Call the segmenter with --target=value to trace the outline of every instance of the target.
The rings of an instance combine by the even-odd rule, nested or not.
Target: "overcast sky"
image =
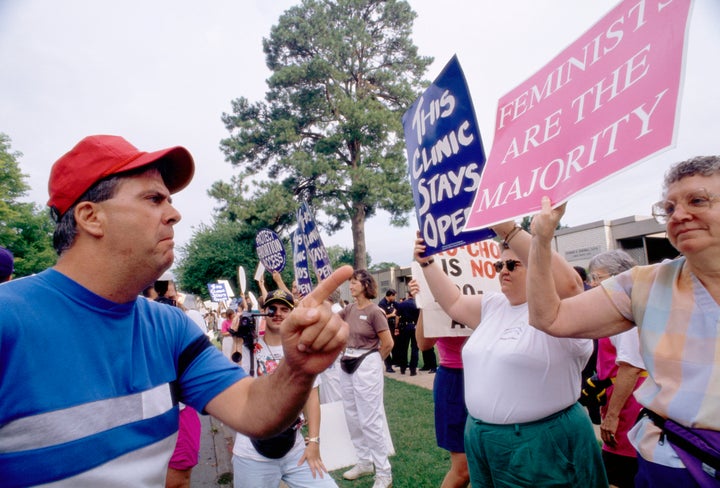
[[[190,186],[174,198],[184,220],[176,226],[176,244],[185,244],[200,223],[210,223],[214,202],[205,193],[214,181],[230,178],[234,171],[219,149],[219,141],[228,135],[219,117],[230,109],[231,100],[243,95],[253,102],[263,99],[268,75],[261,43],[284,10],[298,2],[286,0],[126,0],[119,2],[92,0],[0,0],[0,131],[10,135],[13,149],[23,153],[19,163],[32,188],[29,198],[43,205],[47,199],[47,179],[52,163],[87,134],[120,134],[144,151],[175,145],[187,146],[196,159],[196,176]],[[410,0],[417,15],[413,38],[421,55],[435,57],[426,79],[433,79],[453,54],[457,54],[466,74],[487,153],[491,148],[497,100],[544,65],[618,3],[614,0]],[[720,66],[720,1],[696,0],[691,13],[684,84],[675,148],[609,179],[571,200],[563,223],[571,225],[635,215],[648,215],[651,203],[659,199],[662,176],[670,163],[696,155],[720,153]],[[367,246],[373,262],[391,261],[404,265],[410,263],[415,218],[407,229],[390,229],[387,215],[380,215],[366,223]],[[332,236],[322,235],[326,245],[353,246],[349,228]]]

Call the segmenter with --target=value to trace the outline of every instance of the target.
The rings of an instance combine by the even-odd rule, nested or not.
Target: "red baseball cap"
[[[148,153],[139,150],[122,137],[110,135],[94,135],[83,138],[77,145],[55,162],[52,168],[48,185],[49,197],[47,204],[59,218],[89,189],[97,182],[106,177],[159,162],[163,179],[170,192],[175,193],[186,187],[190,182],[194,173],[194,161],[188,150],[179,146]]]

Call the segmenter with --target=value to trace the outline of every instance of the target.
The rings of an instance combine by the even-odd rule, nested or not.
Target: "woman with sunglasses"
[[[635,479],[636,487],[673,487],[720,486],[720,373],[720,192],[720,156],[704,156],[677,163],[665,175],[663,200],[653,206],[653,214],[659,222],[665,224],[669,241],[683,255],[674,260],[647,266],[639,266],[604,280],[601,285],[576,297],[564,299],[552,290],[554,277],[547,274],[554,266],[550,249],[555,227],[564,213],[564,205],[553,210],[547,197],[543,197],[541,213],[534,217],[528,293],[530,314],[533,325],[556,336],[605,337],[633,329],[639,334],[641,354],[649,376],[634,395],[646,413],[630,431],[629,438],[638,453],[638,473]]]
[[[429,287],[438,303],[453,320],[474,329],[463,350],[465,402],[468,410],[464,442],[472,486],[485,487],[608,487],[597,441],[589,418],[577,401],[580,395],[581,373],[592,351],[592,341],[584,339],[558,339],[529,326],[526,298],[526,268],[531,236],[511,221],[492,228],[503,240],[501,259],[495,265],[502,293],[485,293],[481,295],[463,295],[432,257],[425,256],[426,245],[420,236],[415,242],[414,257],[420,264]],[[583,292],[581,280],[573,268],[557,254],[553,252],[551,269],[558,294],[564,298]]]

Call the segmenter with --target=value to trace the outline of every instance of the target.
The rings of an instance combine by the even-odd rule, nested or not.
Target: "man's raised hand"
[[[351,266],[345,265],[333,272],[328,278],[324,280],[309,294],[303,298],[284,322],[281,330],[285,359],[293,368],[297,368],[308,374],[317,374],[328,368],[346,344],[349,332],[348,326],[338,315],[333,314],[327,300],[333,291],[352,276],[353,270]]]

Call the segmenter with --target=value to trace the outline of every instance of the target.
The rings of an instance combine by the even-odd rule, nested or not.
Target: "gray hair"
[[[711,176],[720,172],[720,156],[699,156],[674,164],[668,171],[665,176],[663,186],[663,195],[667,192],[669,186],[674,183],[684,178],[696,175],[707,176]]]
[[[615,275],[632,268],[638,264],[627,252],[620,250],[613,250],[601,253],[593,257],[590,261],[588,267],[591,272],[598,269],[602,269],[611,275]]]

